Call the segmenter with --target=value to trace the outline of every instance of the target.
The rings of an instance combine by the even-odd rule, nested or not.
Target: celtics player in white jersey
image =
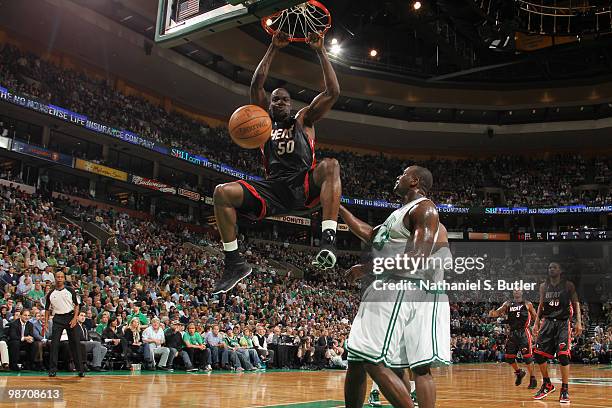
[[[349,368],[345,382],[345,400],[347,408],[361,407],[365,397],[366,372],[376,382],[389,402],[396,408],[413,407],[405,368],[410,368],[414,376],[420,408],[433,408],[435,404],[435,385],[429,369],[433,364],[450,364],[450,313],[448,299],[445,294],[420,290],[418,281],[438,281],[443,279],[443,270],[434,266],[409,270],[396,265],[377,275],[376,265],[380,259],[394,258],[400,253],[409,259],[420,260],[439,258],[445,259],[451,256],[445,229],[440,223],[436,205],[425,197],[433,185],[433,178],[429,170],[419,166],[409,166],[397,180],[394,191],[403,198],[403,206],[391,214],[383,224],[375,229],[355,217],[341,206],[340,213],[352,232],[366,242],[372,242],[372,259],[365,264],[353,266],[348,272],[349,280],[362,276],[366,287],[346,345],[349,355]],[[381,283],[396,283],[401,281],[414,282],[416,289],[386,289]],[[443,265],[443,261],[433,265]]]

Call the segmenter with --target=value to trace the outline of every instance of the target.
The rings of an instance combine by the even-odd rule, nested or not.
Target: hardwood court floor
[[[91,374],[81,379],[72,374],[63,374],[53,379],[33,373],[15,375],[0,373],[0,392],[6,393],[7,388],[62,387],[64,394],[64,402],[46,403],[23,402],[19,403],[0,403],[0,407],[7,406],[30,407],[53,407],[156,408],[202,407],[219,408],[265,407],[286,408],[343,408],[343,385],[345,373],[341,371],[329,370],[315,372],[307,371],[284,371],[277,370],[269,372],[243,373],[184,374],[179,372],[170,374],[117,372],[95,375]],[[557,390],[544,401],[534,401],[530,396],[534,393],[523,385],[515,388],[513,374],[506,364],[481,364],[459,365],[443,369],[435,369],[434,374],[438,387],[438,407],[458,408],[539,407],[560,407]],[[573,365],[571,373],[571,407],[612,408],[612,366],[587,366]],[[550,372],[553,383],[560,388],[560,372],[557,366],[551,366]]]

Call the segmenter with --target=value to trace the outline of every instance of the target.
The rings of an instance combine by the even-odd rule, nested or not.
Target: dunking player
[[[534,355],[535,361],[539,365],[543,378],[543,383],[540,389],[533,398],[539,401],[555,390],[550,380],[547,367],[548,359],[552,359],[556,353],[561,367],[562,379],[562,387],[559,402],[564,403],[570,403],[568,388],[569,374],[569,363],[571,347],[571,322],[574,311],[576,312],[575,337],[580,336],[582,329],[581,309],[574,284],[561,277],[562,271],[560,264],[556,262],[551,262],[548,267],[548,278],[540,287],[540,300],[533,332],[537,339]]]
[[[380,283],[407,280],[417,283],[421,281],[440,281],[444,271],[435,267],[407,271],[396,267],[388,269],[369,284],[365,290],[346,345],[348,351],[349,367],[345,381],[345,401],[347,408],[362,406],[365,396],[366,372],[376,382],[387,399],[396,408],[413,407],[407,375],[403,369],[410,368],[415,377],[416,390],[420,407],[430,408],[435,406],[435,385],[430,370],[431,365],[439,363],[448,364],[450,359],[450,311],[446,295],[422,290],[380,290]],[[394,258],[398,253],[410,258],[434,258],[447,259],[451,256],[444,227],[440,224],[437,210],[433,202],[425,197],[432,187],[433,177],[427,169],[417,166],[409,166],[398,179],[394,191],[403,198],[404,205],[392,213],[376,231],[366,223],[358,219],[345,209],[341,207],[341,215],[353,233],[365,241],[372,241],[374,261],[379,258]],[[371,275],[372,261],[365,265],[355,265],[349,271],[349,278]]]
[[[537,314],[532,303],[523,299],[523,292],[520,290],[513,290],[513,300],[504,302],[504,304],[496,310],[491,310],[488,316],[496,318],[506,314],[507,316],[507,322],[510,327],[510,332],[506,344],[505,360],[514,370],[516,378],[515,385],[519,386],[527,373],[518,367],[516,360],[517,354],[520,350],[524,363],[526,364],[530,378],[529,389],[535,389],[537,386],[537,382],[533,372],[533,363],[532,338],[530,330],[530,324],[532,320],[536,320]]]
[[[336,159],[324,159],[317,165],[315,158],[315,133],[314,124],[330,111],[340,93],[338,81],[323,44],[323,37],[313,33],[308,39],[309,45],[316,51],[323,71],[325,90],[313,99],[310,105],[300,110],[295,116],[291,116],[291,97],[283,87],[273,90],[269,104],[263,87],[272,61],[279,49],[288,45],[289,41],[283,32],[275,36],[254,74],[251,85],[251,102],[268,110],[273,122],[272,136],[261,149],[267,178],[263,181],[239,181],[218,185],[214,192],[214,211],[225,251],[225,269],[222,277],[215,285],[214,294],[229,291],[242,279],[250,274],[252,269],[239,254],[236,233],[236,211],[259,220],[267,216],[304,212],[320,203],[323,211],[321,250],[315,258],[315,263],[324,269],[333,267],[337,261],[334,252],[341,188],[339,164]]]

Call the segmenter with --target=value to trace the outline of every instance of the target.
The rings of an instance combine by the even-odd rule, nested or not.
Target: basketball
[[[272,122],[270,117],[266,111],[257,105],[246,105],[237,109],[230,118],[228,127],[230,135],[234,142],[241,147],[249,149],[257,148],[261,146],[267,141],[271,134],[272,128]]]

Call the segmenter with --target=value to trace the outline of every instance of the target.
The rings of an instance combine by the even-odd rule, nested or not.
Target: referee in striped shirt
[[[65,328],[68,335],[70,352],[73,358],[80,377],[85,377],[84,369],[79,348],[79,335],[77,331],[77,319],[79,312],[79,304],[76,292],[71,288],[65,286],[65,277],[64,273],[59,271],[55,273],[55,287],[47,294],[45,306],[45,318],[42,326],[46,329],[49,320],[51,308],[53,311],[53,322],[51,336],[51,345],[50,360],[49,377],[55,377],[57,372],[57,367],[60,339]]]

